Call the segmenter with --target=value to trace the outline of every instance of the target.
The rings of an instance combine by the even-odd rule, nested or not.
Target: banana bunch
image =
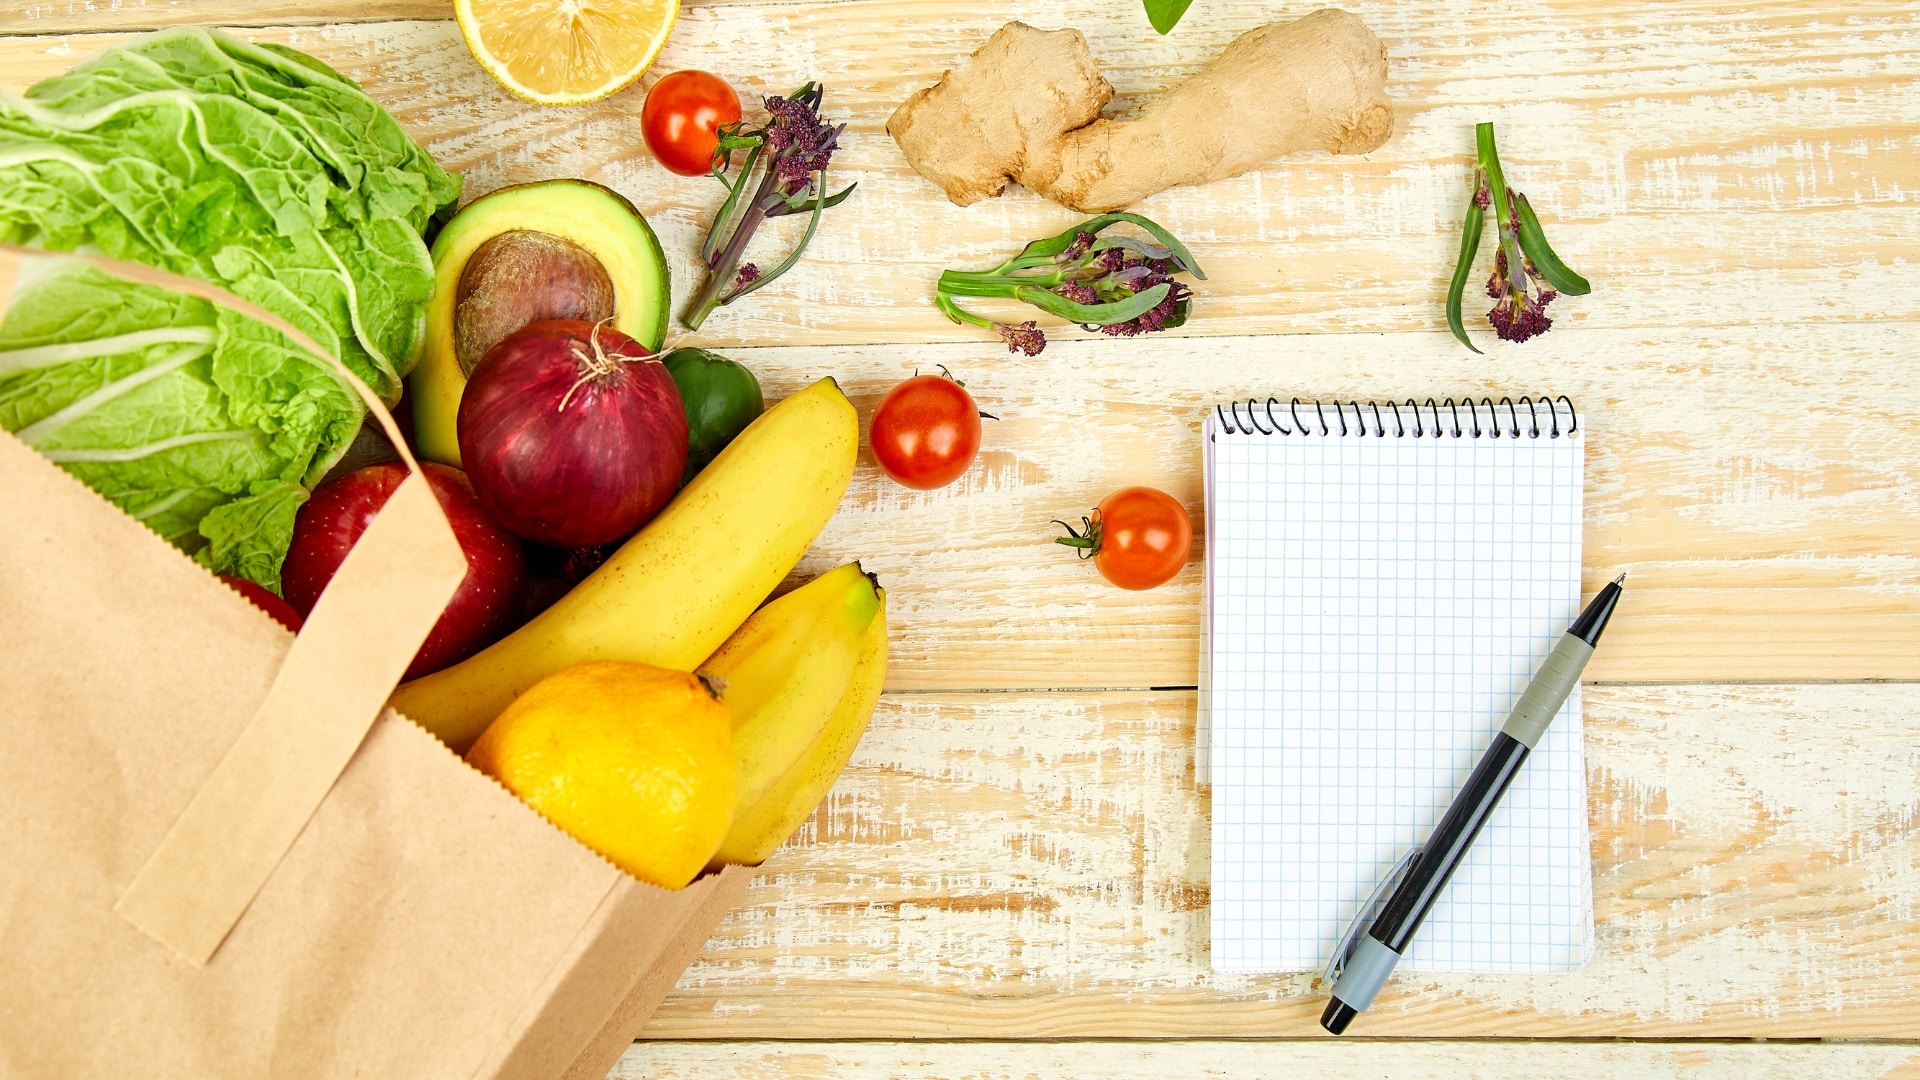
[[[764,860],[811,814],[850,757],[878,702],[886,665],[885,592],[856,562],[829,572],[760,609],[701,666],[701,674],[725,684],[722,697],[731,715],[734,753],[739,770],[738,806],[732,826],[711,862],[754,865]]]
[[[753,422],[680,492],[668,506],[585,580],[525,626],[457,665],[402,685],[390,703],[461,753],[521,693],[546,676],[586,660],[626,660],[686,671],[709,659],[789,572],[834,512],[852,477],[859,435],[856,410],[829,377],[783,400]]]
[[[754,864],[763,861],[809,816],[848,761],[878,701],[886,667],[885,593],[856,562],[838,568],[754,611],[789,572],[836,508],[851,478],[859,439],[856,412],[831,379],[824,379],[767,410],[720,453],[667,507],[590,576],[524,627],[458,665],[400,686],[391,703],[462,753],[519,694],[550,675],[588,660],[625,660],[684,671],[695,668],[724,688],[739,779],[735,819],[712,862]]]

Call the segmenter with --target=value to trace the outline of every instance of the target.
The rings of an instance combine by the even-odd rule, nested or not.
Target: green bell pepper
[[[679,348],[661,358],[680,393],[688,425],[690,448],[681,484],[685,485],[765,409],[761,389],[755,376],[741,364],[700,348]]]

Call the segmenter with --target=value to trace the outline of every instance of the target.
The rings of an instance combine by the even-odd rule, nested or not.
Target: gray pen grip
[[[1580,675],[1593,651],[1593,647],[1577,636],[1567,632],[1561,638],[1526,688],[1502,728],[1503,733],[1533,749],[1578,683]]]
[[[1365,1011],[1372,1003],[1380,989],[1384,986],[1401,956],[1367,932],[1357,938],[1352,954],[1347,960],[1332,990],[1332,994],[1355,1011]]]

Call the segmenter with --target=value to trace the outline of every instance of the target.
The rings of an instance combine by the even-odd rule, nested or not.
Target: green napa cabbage
[[[396,401],[424,338],[424,307],[434,280],[423,233],[457,201],[459,178],[440,169],[382,108],[348,79],[295,50],[252,45],[213,30],[179,29],[138,37],[14,96],[0,94],[0,240],[47,249],[104,254],[207,280],[274,312],[316,340],[389,402]],[[23,276],[0,330],[0,423],[219,572],[239,574],[275,589],[295,514],[309,487],[346,450],[364,410],[337,375],[265,327],[195,299],[120,281],[82,264],[48,259],[52,267]]]

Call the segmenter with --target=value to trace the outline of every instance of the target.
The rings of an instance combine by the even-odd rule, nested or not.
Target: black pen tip
[[[1628,575],[1624,571],[1616,577],[1612,583],[1616,586],[1621,586]]]
[[[1581,612],[1567,632],[1583,640],[1590,646],[1597,646],[1598,641],[1623,593],[1617,580],[1600,590]]]
[[[1324,1029],[1334,1035],[1342,1035],[1358,1012],[1338,998],[1331,998],[1319,1021]]]

